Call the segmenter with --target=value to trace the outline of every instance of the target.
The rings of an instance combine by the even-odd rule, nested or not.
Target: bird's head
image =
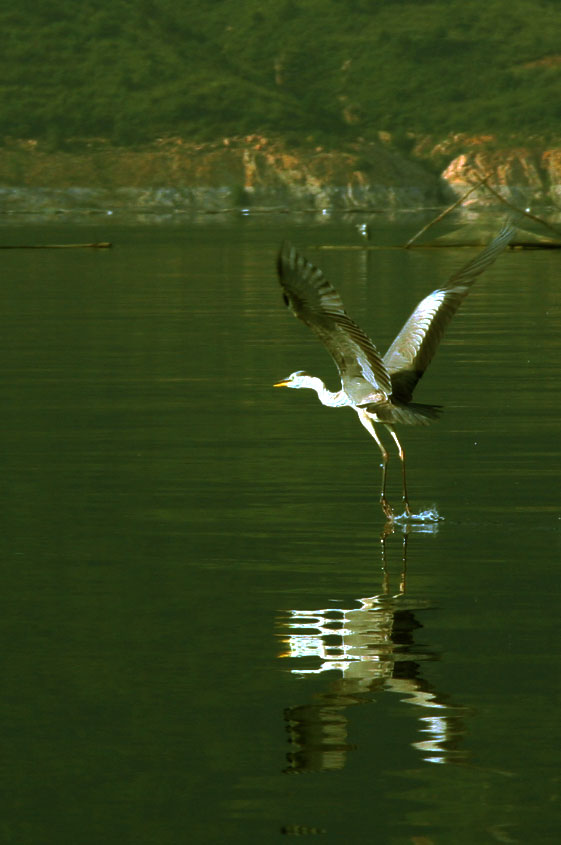
[[[301,388],[312,387],[313,377],[304,371],[295,371],[286,378],[274,384],[274,387],[286,387],[296,389]]]

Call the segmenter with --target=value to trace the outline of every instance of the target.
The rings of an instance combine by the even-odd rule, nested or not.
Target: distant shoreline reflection
[[[424,762],[439,763],[464,762],[468,754],[459,747],[466,730],[464,723],[465,708],[449,705],[446,694],[434,689],[422,676],[421,663],[438,659],[437,655],[424,645],[414,645],[414,631],[424,626],[416,619],[415,611],[423,608],[423,603],[409,604],[406,597],[407,544],[410,527],[403,528],[402,566],[397,594],[392,594],[386,562],[386,539],[396,530],[387,526],[382,536],[382,578],[381,593],[356,600],[359,606],[350,608],[297,609],[280,612],[279,624],[283,647],[279,657],[301,664],[289,669],[290,673],[302,677],[338,672],[340,677],[326,679],[326,689],[313,694],[310,701],[286,709],[284,713],[291,749],[287,756],[289,764],[284,772],[293,773],[335,771],[344,768],[348,753],[358,747],[348,743],[349,708],[358,704],[375,704],[373,694],[383,692],[397,693],[403,703],[416,707],[419,738],[411,745],[422,753]]]

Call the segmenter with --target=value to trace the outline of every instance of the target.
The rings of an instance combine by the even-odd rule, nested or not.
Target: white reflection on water
[[[407,534],[403,535],[403,565],[397,594],[390,592],[388,574],[384,567],[382,591],[370,597],[356,599],[358,606],[286,610],[279,625],[288,635],[281,638],[282,650],[279,656],[293,661],[290,673],[301,678],[336,672],[339,677],[330,677],[324,689],[314,694],[307,703],[288,709],[285,714],[291,745],[288,772],[337,770],[345,766],[347,754],[353,747],[347,743],[348,708],[359,703],[374,704],[373,693],[388,692],[397,694],[402,702],[419,709],[416,715],[420,737],[411,745],[423,754],[423,761],[431,763],[459,762],[467,756],[457,745],[465,730],[462,718],[465,709],[449,705],[445,693],[434,689],[422,676],[421,663],[438,658],[429,648],[414,643],[414,631],[422,626],[415,616],[415,611],[427,606],[418,601],[414,606],[406,599],[406,570]],[[385,554],[385,534],[381,543]]]

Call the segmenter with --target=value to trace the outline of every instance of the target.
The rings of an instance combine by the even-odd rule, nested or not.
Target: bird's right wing
[[[368,382],[372,390],[389,395],[392,389],[390,377],[380,355],[371,340],[347,314],[340,296],[321,271],[305,258],[304,259],[290,243],[286,242],[281,246],[277,264],[279,278],[286,304],[317,336],[324,344],[334,359],[340,373],[342,382],[346,390],[351,393],[353,384],[365,387],[364,382]]]
[[[453,274],[443,287],[434,291],[419,303],[400,331],[384,356],[383,361],[391,377],[394,396],[401,401],[406,402],[410,401],[415,387],[434,355],[448,323],[468,293],[474,280],[493,263],[514,236],[515,228],[509,220],[484,250],[460,270]]]

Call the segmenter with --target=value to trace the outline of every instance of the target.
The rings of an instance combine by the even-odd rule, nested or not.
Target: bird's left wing
[[[442,288],[435,290],[419,303],[383,357],[384,364],[391,375],[394,397],[405,402],[410,401],[414,388],[432,359],[448,323],[468,293],[475,279],[492,264],[509,243],[517,230],[508,220],[498,234],[480,254],[454,274]]]
[[[389,374],[373,342],[347,314],[340,296],[321,271],[305,258],[289,242],[284,242],[279,253],[277,267],[285,303],[318,337],[324,344],[334,359],[340,373],[343,386],[352,395],[354,385],[358,387],[365,381],[375,390],[387,395],[391,393],[391,382]]]

